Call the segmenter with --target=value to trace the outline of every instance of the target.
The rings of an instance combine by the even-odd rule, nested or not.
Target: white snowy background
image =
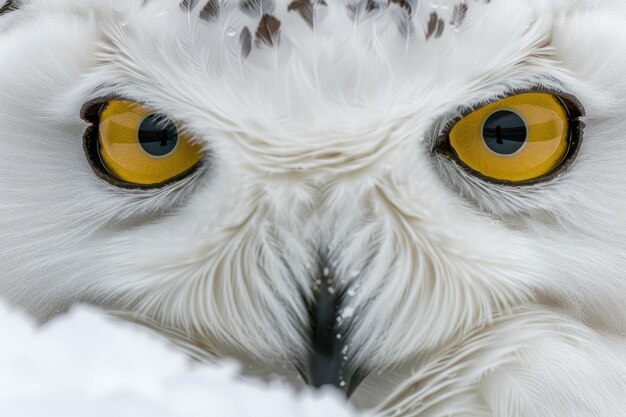
[[[347,406],[339,393],[331,390],[297,392],[280,382],[269,383],[239,377],[237,365],[230,363],[219,365],[195,364],[158,337],[134,326],[108,318],[92,310],[79,308],[42,326],[37,325],[25,316],[0,305],[0,417],[189,417],[193,416],[212,417],[356,417],[356,413]]]

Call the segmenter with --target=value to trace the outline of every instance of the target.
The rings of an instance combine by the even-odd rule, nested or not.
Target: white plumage
[[[278,374],[299,383],[298,371],[311,355],[309,306],[321,279],[326,290],[342,294],[336,337],[343,345],[346,368],[368,373],[351,400],[357,407],[374,407],[380,415],[425,416],[626,416],[626,213],[625,136],[626,76],[626,3],[607,0],[532,0],[466,1],[314,2],[309,9],[296,2],[212,1],[31,0],[12,3],[16,9],[0,15],[0,292],[9,300],[44,320],[77,303],[87,303],[163,329],[185,345],[200,347],[210,357],[237,357],[256,375]],[[585,141],[572,167],[554,180],[530,186],[497,185],[472,176],[432,151],[433,139],[455,115],[509,93],[540,88],[575,96],[586,109]],[[131,190],[114,187],[94,175],[85,157],[81,139],[87,125],[79,116],[84,103],[100,97],[121,97],[143,103],[179,121],[207,151],[206,163],[191,177],[155,190]],[[266,13],[281,24],[267,35],[259,23]]]

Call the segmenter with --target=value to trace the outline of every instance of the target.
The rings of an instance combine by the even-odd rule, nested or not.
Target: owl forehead
[[[478,4],[488,4],[491,0],[435,0],[430,2],[430,7],[420,7],[420,0],[331,0],[332,5],[326,0],[240,0],[236,1],[212,0],[183,0],[179,3],[181,9],[207,22],[218,22],[225,16],[232,17],[237,11],[250,19],[238,30],[242,57],[248,56],[254,47],[271,46],[280,46],[281,34],[286,27],[279,17],[290,13],[299,17],[298,21],[314,32],[328,20],[328,7],[335,7],[344,11],[344,23],[336,20],[332,24],[357,25],[369,18],[375,18],[384,15],[389,16],[401,34],[409,36],[416,31],[422,32],[424,40],[440,37],[448,25],[453,30],[459,30],[467,16],[470,6],[474,7]]]
[[[186,123],[189,128],[202,136],[209,132],[218,140],[233,134],[272,149],[294,141],[316,149],[340,143],[349,148],[356,142],[387,149],[391,143],[405,143],[408,136],[422,135],[439,116],[486,97],[474,94],[489,84],[501,82],[498,76],[511,68],[506,81],[510,83],[526,56],[534,52],[526,47],[536,44],[535,33],[527,30],[530,16],[523,1],[489,3],[477,0],[457,1],[358,3],[339,0],[315,0],[302,7],[302,0],[281,0],[191,1],[153,0],[129,11],[120,19],[113,17],[113,25],[108,26],[104,51],[98,55],[105,70],[94,78],[93,85],[117,78],[131,81],[122,83],[122,90],[110,92],[145,102]]]

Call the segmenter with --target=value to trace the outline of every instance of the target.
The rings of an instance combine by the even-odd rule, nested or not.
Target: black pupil
[[[485,123],[483,129],[483,139],[488,148],[494,152],[501,155],[512,155],[521,149],[526,141],[527,137],[527,128],[523,119],[513,112],[509,111],[498,111],[490,116]]]
[[[176,147],[178,140],[178,130],[175,124],[170,120],[156,114],[147,116],[140,124],[138,132],[138,141],[141,146],[149,155],[161,157],[170,154]]]

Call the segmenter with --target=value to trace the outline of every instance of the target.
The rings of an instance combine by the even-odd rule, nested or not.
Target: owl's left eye
[[[179,178],[191,172],[203,157],[203,152],[201,147],[180,131],[179,126],[171,119],[149,108],[134,102],[123,100],[113,100],[97,106],[96,111],[90,118],[94,124],[85,135],[85,149],[95,171],[106,179],[119,185],[146,187],[155,187]]]
[[[582,126],[579,119],[583,112],[582,107],[553,94],[532,92],[510,96],[481,108],[465,116],[454,125],[439,150],[457,161],[472,173],[488,180],[502,183],[519,184],[535,182],[549,178],[573,160],[582,138]]]

